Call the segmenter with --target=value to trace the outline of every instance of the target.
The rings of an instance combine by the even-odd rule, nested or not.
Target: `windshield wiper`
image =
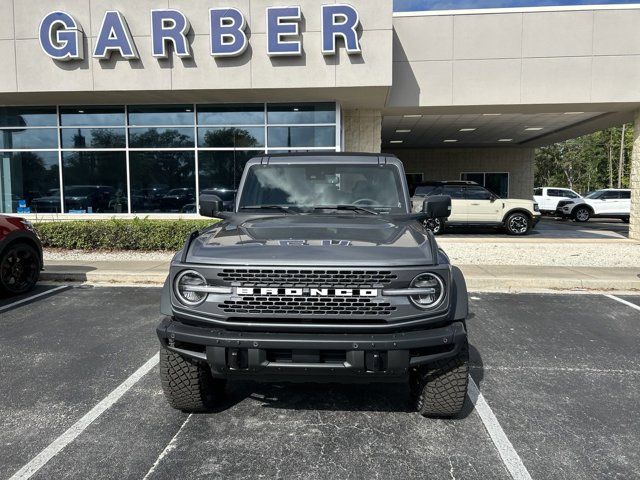
[[[280,205],[255,205],[253,206],[245,206],[240,208],[240,210],[278,210],[285,213],[292,214],[299,214],[299,212],[290,208],[292,207],[287,207]]]
[[[318,206],[314,207],[314,210],[340,210],[361,212],[373,215],[378,215],[379,213],[373,210],[354,205],[347,204],[343,205],[332,205]]]

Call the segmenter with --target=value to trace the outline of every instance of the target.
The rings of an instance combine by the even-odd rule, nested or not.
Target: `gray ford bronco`
[[[189,236],[182,250],[175,255],[163,292],[161,310],[164,317],[157,330],[161,344],[160,373],[164,392],[171,406],[183,411],[200,412],[214,408],[228,380],[241,379],[282,382],[409,382],[413,407],[425,416],[448,417],[457,415],[463,407],[468,384],[467,293],[464,278],[421,223],[428,218],[447,218],[452,204],[448,196],[426,197],[422,212],[412,214],[403,165],[397,158],[385,154],[318,154],[268,155],[249,160],[244,171],[233,212],[222,212],[222,200],[212,195],[200,196],[199,214],[224,220]]]

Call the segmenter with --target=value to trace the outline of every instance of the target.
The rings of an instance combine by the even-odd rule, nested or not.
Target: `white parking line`
[[[15,307],[22,304],[29,302],[33,300],[53,293],[61,290],[69,288],[69,287],[65,285],[48,290],[21,300],[4,306],[0,307],[0,313]]]
[[[193,414],[189,414],[181,426],[176,433],[172,438],[165,448],[158,457],[147,473],[143,478],[143,480],[148,480],[165,457],[168,454],[175,449],[177,439],[180,434],[184,428],[191,418]]]
[[[636,310],[640,311],[640,306],[613,295],[608,294],[604,296],[626,305]]]
[[[495,415],[480,392],[474,380],[469,375],[469,384],[468,395],[480,417],[506,468],[514,480],[532,480],[531,476],[500,425]]]
[[[44,466],[44,465],[78,437],[85,429],[114,404],[133,386],[143,377],[157,365],[159,361],[159,353],[157,353],[151,358],[79,420],[13,475],[9,480],[28,479]]]

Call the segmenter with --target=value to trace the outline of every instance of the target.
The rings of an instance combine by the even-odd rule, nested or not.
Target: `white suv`
[[[631,191],[628,189],[603,189],[591,193],[583,198],[573,200],[559,201],[556,214],[565,218],[572,218],[578,222],[586,222],[591,218],[595,217],[614,218],[620,219],[627,223],[629,223],[631,203]]]
[[[556,212],[559,201],[572,200],[582,198],[581,195],[570,189],[553,187],[542,187],[535,189],[533,198],[536,203],[538,203],[540,211],[544,213],[552,214]]]
[[[420,211],[425,197],[436,195],[447,195],[451,197],[452,203],[452,210],[451,215],[446,221],[446,226],[478,226],[504,228],[510,235],[525,235],[536,225],[541,216],[537,204],[530,200],[510,199],[502,199],[485,188],[474,182],[462,181],[453,181],[449,182],[432,182],[418,186],[412,199],[414,211]],[[426,226],[436,234],[441,233],[445,227],[445,219],[434,219],[428,221]]]

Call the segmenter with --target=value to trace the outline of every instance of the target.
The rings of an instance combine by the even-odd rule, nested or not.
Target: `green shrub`
[[[183,245],[186,238],[191,232],[202,229],[218,221],[216,220],[154,220],[146,219],[122,219],[43,222],[35,224],[35,228],[41,239],[44,247],[68,249],[95,250],[179,250]]]

